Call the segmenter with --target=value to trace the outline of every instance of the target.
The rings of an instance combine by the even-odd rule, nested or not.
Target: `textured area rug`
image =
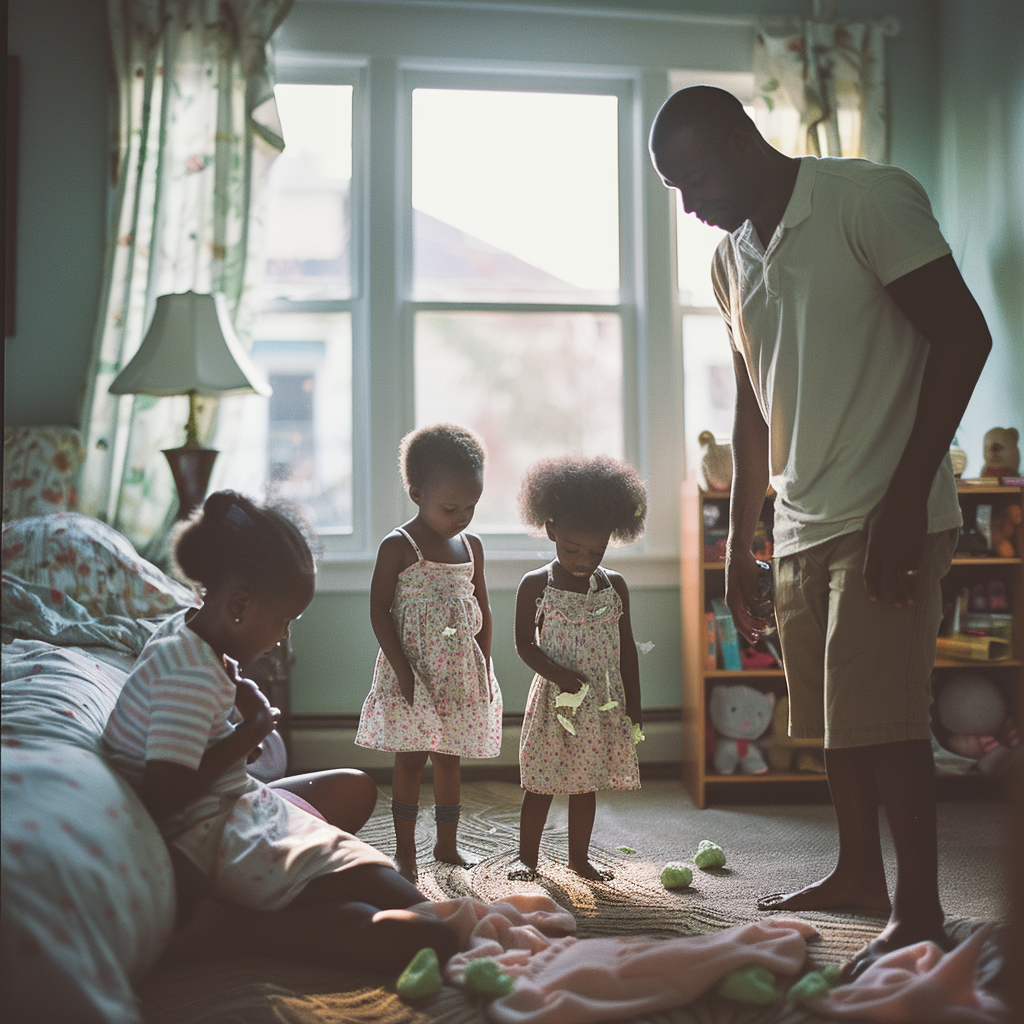
[[[621,837],[636,853],[595,845],[590,852],[594,865],[615,875],[609,882],[591,882],[566,868],[567,834],[564,814],[553,813],[542,837],[539,879],[531,882],[507,880],[518,843],[520,789],[505,783],[475,783],[464,787],[459,839],[462,849],[480,861],[469,869],[437,863],[431,854],[436,835],[431,807],[422,807],[416,830],[421,889],[429,900],[471,897],[488,903],[514,892],[544,892],[575,915],[580,938],[626,934],[669,936],[704,934],[760,918],[752,897],[779,868],[765,869],[767,855],[741,851],[720,870],[697,871],[690,889],[669,891],[659,883],[665,859],[690,860],[701,835],[691,834],[677,847],[656,838],[654,828]],[[423,1005],[409,1007],[394,995],[394,978],[251,958],[158,968],[141,990],[147,1024],[439,1024],[484,1024],[484,1004],[449,986]],[[765,1007],[745,1006],[710,994],[683,1008],[635,1019],[641,1024],[821,1024],[826,1018],[781,1001]],[[808,945],[808,967],[842,962],[877,935],[885,921],[879,918],[809,912],[798,915],[818,929],[821,937]],[[388,807],[391,793],[382,789],[377,812],[359,835],[388,854],[394,853],[394,831]],[[984,923],[974,918],[951,921],[954,936],[961,939]],[[980,969],[993,970],[998,961],[994,943]]]

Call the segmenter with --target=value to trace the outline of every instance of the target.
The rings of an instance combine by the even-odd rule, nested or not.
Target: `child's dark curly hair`
[[[263,593],[276,588],[285,588],[298,581],[312,579],[315,574],[315,562],[311,544],[315,535],[298,510],[284,503],[262,505],[235,491],[225,490],[210,494],[202,507],[176,528],[173,535],[173,564],[181,576],[210,592],[227,583],[237,583],[255,593]]]
[[[399,450],[399,466],[403,481],[407,488],[411,486],[422,487],[428,480],[442,473],[461,472],[482,474],[485,460],[485,452],[482,442],[474,432],[463,426],[451,423],[443,423],[418,428],[403,436]]]
[[[539,460],[526,471],[520,485],[518,504],[521,519],[529,527],[540,530],[550,521],[595,531],[608,529],[612,541],[623,544],[636,540],[642,533],[647,510],[646,489],[637,471],[626,462],[607,456],[587,457],[576,453]]]

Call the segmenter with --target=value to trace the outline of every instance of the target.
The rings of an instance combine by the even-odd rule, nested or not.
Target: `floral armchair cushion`
[[[66,426],[13,426],[4,428],[3,511],[3,522],[52,512],[74,510],[77,505],[77,480],[84,457],[84,449],[79,431],[75,428]]]

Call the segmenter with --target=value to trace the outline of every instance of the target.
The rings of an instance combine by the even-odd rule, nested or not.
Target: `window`
[[[515,503],[519,477],[532,460],[567,450],[623,456],[623,378],[619,280],[618,97],[612,94],[415,87],[412,92],[412,189],[415,424],[455,420],[480,433],[488,453],[487,483],[473,524],[479,530],[512,534],[519,532]]]

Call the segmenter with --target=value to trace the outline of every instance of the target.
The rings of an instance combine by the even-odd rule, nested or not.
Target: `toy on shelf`
[[[715,732],[715,743],[712,761],[714,769],[721,774],[734,774],[737,770],[746,774],[763,774],[769,770],[757,741],[768,729],[775,704],[775,694],[764,692],[743,684],[727,685],[718,684],[712,687],[708,707],[708,715]]]
[[[714,491],[728,491],[731,486],[733,469],[731,448],[729,444],[719,444],[711,431],[704,430],[699,434],[698,441],[702,449],[700,468],[705,490]]]
[[[956,478],[960,478],[967,467],[968,461],[968,457],[965,451],[959,444],[957,437],[954,436],[949,451],[953,473]]]
[[[823,748],[823,741],[819,739],[792,738],[788,734],[788,697],[784,695],[778,699],[772,717],[771,727],[768,735],[760,742],[770,768],[775,771],[784,772],[795,769],[802,772],[821,773],[825,771]]]
[[[1016,428],[993,427],[985,433],[983,442],[984,465],[980,476],[985,477],[1011,477],[1016,476],[1020,466],[1020,452],[1018,447],[1019,433]]]
[[[991,521],[991,549],[993,554],[1000,557],[1011,558],[1018,554],[1016,540],[1018,530],[1024,517],[1020,503],[1013,502],[1005,505],[994,514]]]
[[[977,769],[984,774],[991,774],[999,770],[1010,753],[1019,743],[1019,734],[1009,714],[1007,701],[998,686],[986,677],[978,674],[965,673],[953,676],[942,684],[937,700],[938,718],[947,735],[939,740],[945,748],[963,757],[977,761]]]

